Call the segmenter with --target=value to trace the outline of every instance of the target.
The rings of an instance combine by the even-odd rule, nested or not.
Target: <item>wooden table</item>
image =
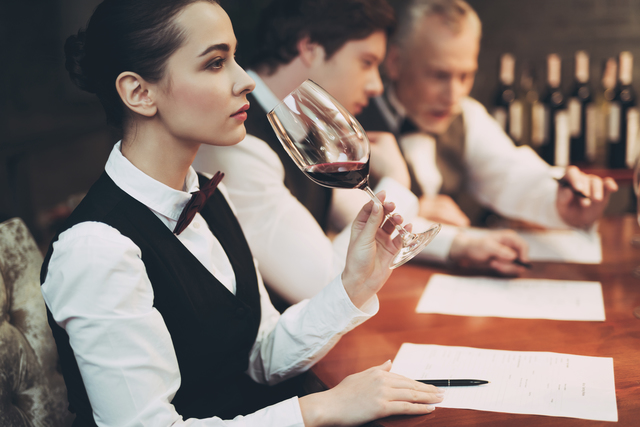
[[[348,375],[361,371],[394,358],[403,342],[458,346],[517,351],[541,351],[603,357],[613,357],[619,422],[619,426],[640,426],[640,320],[633,315],[634,308],[640,306],[640,280],[630,275],[633,268],[640,264],[640,248],[633,247],[630,242],[633,235],[640,232],[635,216],[604,218],[600,225],[603,248],[603,263],[599,265],[587,265],[548,263],[536,263],[526,277],[600,281],[603,286],[606,322],[588,322],[453,316],[434,314],[417,314],[414,310],[431,274],[451,271],[419,265],[406,265],[395,271],[379,295],[381,309],[376,316],[343,337],[336,347],[310,372],[310,383],[322,387],[333,387]],[[431,414],[417,417],[392,417],[370,424],[376,426],[556,426],[582,426],[611,425],[612,423],[568,418],[500,413],[474,410],[438,408]]]

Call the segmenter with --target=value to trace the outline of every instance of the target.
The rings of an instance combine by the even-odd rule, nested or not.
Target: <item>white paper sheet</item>
[[[486,316],[516,318],[566,320],[605,321],[605,314],[601,282],[551,280],[545,279],[518,279],[475,277],[462,277],[439,274],[434,274],[430,279],[419,301],[416,311],[420,313],[433,313],[472,316]]]
[[[549,230],[545,231],[519,231],[518,234],[529,244],[529,258],[533,261],[544,261],[565,262],[587,264],[600,264],[602,261],[602,252],[600,235],[596,232],[585,232],[573,230]]]
[[[531,414],[609,421],[618,421],[615,388],[613,359],[544,352],[520,352],[434,345],[426,345],[403,343],[396,357],[391,371],[414,379],[479,379],[491,381],[487,385],[464,387],[446,387],[444,401],[436,406],[510,413]]]
[[[552,230],[526,231],[518,230],[517,233],[528,243],[529,249],[529,257],[531,261],[554,262],[561,262],[585,264],[600,264],[602,260],[601,238],[597,231],[561,230]],[[476,228],[471,228],[466,231],[471,234],[480,236],[487,233],[488,229]]]

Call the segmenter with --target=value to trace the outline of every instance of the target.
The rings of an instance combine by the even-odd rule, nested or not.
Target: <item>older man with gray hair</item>
[[[412,189],[420,198],[420,214],[430,219],[458,226],[469,226],[469,219],[455,201],[465,191],[470,193],[477,202],[505,216],[551,228],[590,228],[602,214],[612,192],[618,191],[614,180],[585,174],[573,165],[563,170],[548,166],[529,146],[516,147],[482,105],[469,96],[476,75],[482,28],[479,17],[469,4],[462,0],[409,0],[400,8],[398,30],[390,43],[385,65],[387,79],[384,95],[375,99],[358,118],[367,130],[386,130],[396,134],[412,174]],[[450,229],[441,231],[442,239],[459,231]],[[563,177],[571,186],[559,186],[555,178]],[[577,196],[574,190],[579,190],[588,197]]]

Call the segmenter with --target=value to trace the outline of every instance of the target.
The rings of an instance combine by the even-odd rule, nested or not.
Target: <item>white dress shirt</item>
[[[154,293],[141,258],[141,251],[131,240],[103,222],[82,222],[63,232],[55,243],[42,293],[55,320],[68,334],[98,426],[289,426],[304,427],[297,398],[292,398],[249,415],[225,421],[218,418],[183,420],[170,403],[181,384],[178,363],[171,338],[161,315],[153,306]],[[351,303],[338,276],[313,299],[301,302],[280,315],[271,304],[259,274],[258,283],[261,299],[261,322],[256,341],[251,350],[248,373],[256,382],[273,384],[307,370],[333,346],[342,335],[374,314],[378,308],[377,297],[372,298],[360,311]],[[172,231],[191,192],[199,189],[195,170],[190,169],[185,184],[185,191],[177,191],[147,176],[122,156],[119,142],[113,149],[105,169],[110,178],[128,194],[145,205]],[[191,224],[176,238],[225,286],[235,294],[235,276],[228,258],[201,215],[197,214]],[[224,184],[218,188],[225,194]]]
[[[332,243],[310,212],[291,193],[284,183],[285,173],[282,163],[276,152],[271,149],[268,143],[252,135],[247,135],[243,141],[236,145],[227,147],[201,146],[193,165],[197,171],[212,173],[222,170],[225,174],[224,182],[253,255],[259,262],[261,273],[268,285],[287,300],[295,302],[316,295],[337,274],[343,270],[349,238],[350,227],[346,227]],[[396,202],[400,209],[417,213],[418,203],[414,195],[392,179],[388,178],[381,181],[374,191],[387,190],[387,199]],[[257,84],[253,94],[265,111],[269,111],[279,103],[278,99],[254,71],[247,71]],[[351,195],[348,202],[356,212],[371,199],[361,190],[345,190]],[[247,114],[261,114],[258,108],[251,108]]]

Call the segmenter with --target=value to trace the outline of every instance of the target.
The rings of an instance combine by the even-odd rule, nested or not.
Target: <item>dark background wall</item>
[[[634,69],[634,82],[640,82],[640,1],[636,0],[468,0],[483,21],[483,36],[479,61],[479,71],[472,95],[486,105],[497,83],[499,56],[506,51],[516,55],[516,77],[520,74],[523,62],[531,62],[535,67],[539,85],[543,84],[546,73],[545,62],[547,53],[558,53],[562,59],[563,86],[568,91],[573,73],[573,57],[576,50],[587,50],[591,57],[590,75],[595,89],[599,85],[603,62],[609,57],[615,57],[619,52],[627,50],[632,52],[636,61]]]
[[[65,38],[85,25],[92,11],[99,2],[95,0],[23,0],[0,2],[0,219],[16,216],[22,216],[38,239],[45,241],[56,218],[62,217],[100,174],[109,151],[118,136],[106,126],[101,108],[95,98],[73,87],[65,73],[62,49]],[[586,49],[592,55],[591,74],[596,80],[600,78],[602,60],[624,50],[631,50],[640,61],[640,0],[468,0],[482,18],[484,29],[479,71],[473,93],[476,98],[486,104],[496,86],[498,56],[507,51],[516,54],[518,72],[523,61],[531,61],[538,69],[538,76],[544,77],[544,57],[553,51],[562,55],[564,82],[568,83],[572,70],[572,56],[576,49]],[[269,0],[227,0],[222,2],[232,18],[240,44],[240,61],[253,44],[250,34],[261,8]],[[635,82],[640,82],[640,62],[634,71]]]

